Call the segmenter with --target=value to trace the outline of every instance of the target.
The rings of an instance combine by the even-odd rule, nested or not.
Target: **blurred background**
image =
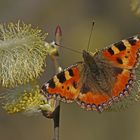
[[[140,18],[131,11],[130,4],[130,0],[119,0],[115,1],[109,0],[104,1],[94,0],[11,0],[0,0],[0,22],[3,23],[16,22],[19,20],[32,24],[35,28],[37,26],[44,31],[49,33],[47,40],[49,42],[54,41],[54,33],[55,29],[58,24],[62,27],[63,36],[62,45],[78,50],[82,50],[87,48],[88,40],[93,19],[95,23],[93,34],[91,41],[91,46],[90,50],[92,51],[103,48],[108,45],[115,42],[127,37],[132,36],[140,32]],[[60,132],[60,140],[130,140],[140,140],[140,104],[136,104],[131,106],[124,111],[118,112],[106,112],[99,114],[96,112],[89,112],[82,109],[75,103],[69,104],[61,103]],[[47,119],[41,115],[29,116],[24,115],[20,114],[13,115],[9,115],[2,110],[0,110],[0,140],[52,140],[53,128],[53,123],[51,120]],[[59,61],[62,67],[64,68],[78,61],[83,60],[81,55],[62,48],[60,51]],[[52,62],[48,57],[47,66],[47,73],[41,80],[42,83],[46,81],[54,74]]]

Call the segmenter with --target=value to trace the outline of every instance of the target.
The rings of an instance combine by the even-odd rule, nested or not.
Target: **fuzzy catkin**
[[[45,46],[45,39],[47,35],[48,34],[44,34],[37,28],[33,29],[31,25],[27,25],[23,23],[19,23],[15,24],[11,23],[7,25],[5,23],[4,25],[0,24],[0,85],[4,87],[15,87],[19,85],[25,84],[37,78],[44,69],[43,68],[45,60],[46,57],[48,53],[48,49]]]

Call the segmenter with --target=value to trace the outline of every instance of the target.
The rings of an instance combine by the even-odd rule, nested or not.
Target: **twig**
[[[59,124],[60,118],[59,120],[60,112],[60,102],[58,101],[56,101],[56,104],[55,109],[53,113],[54,128],[54,135],[53,140],[59,140]],[[59,65],[56,57],[54,56],[52,56],[52,59],[55,65],[56,73],[61,72],[61,69]]]

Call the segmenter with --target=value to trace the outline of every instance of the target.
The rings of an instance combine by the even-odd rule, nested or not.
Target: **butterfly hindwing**
[[[111,95],[107,95],[109,94],[107,93],[102,94],[101,92],[96,92],[89,90],[85,92],[80,92],[79,96],[78,94],[77,102],[81,107],[86,109],[89,110],[95,110],[101,112],[111,106],[113,102],[114,102],[118,101],[127,96],[130,94],[130,91],[133,86],[135,79],[132,72],[129,70],[123,70],[121,74],[120,72],[117,76],[116,82],[113,87]]]

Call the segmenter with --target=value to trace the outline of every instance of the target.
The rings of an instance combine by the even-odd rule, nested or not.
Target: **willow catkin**
[[[12,23],[8,24],[0,24],[0,84],[4,87],[16,87],[14,86],[25,84],[37,78],[40,74],[44,70],[43,67],[48,51],[47,47],[45,47],[45,39],[47,34],[43,34],[38,28],[32,29],[31,25],[27,25],[23,23],[19,23],[15,24]]]
[[[35,113],[38,113],[43,110],[48,111],[53,111],[55,106],[55,100],[51,100],[49,101],[40,93],[40,89],[39,85],[30,85],[32,84],[24,86],[23,86],[10,91],[9,93],[5,94],[3,94],[2,107],[7,113],[11,114],[20,113],[29,114],[31,115]]]

